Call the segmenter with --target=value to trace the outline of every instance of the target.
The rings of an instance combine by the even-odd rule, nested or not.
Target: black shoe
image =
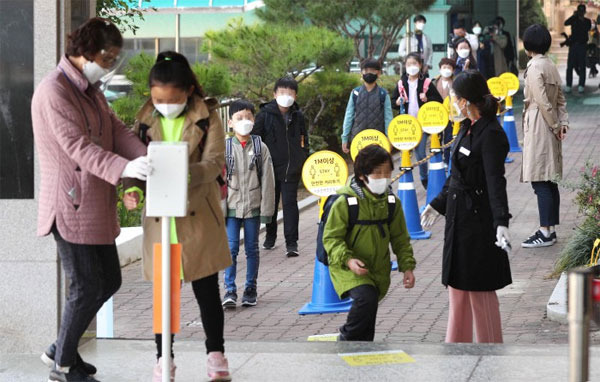
[[[299,252],[296,250],[288,250],[286,254],[287,257],[297,257],[299,256]]]
[[[242,302],[242,306],[247,306],[245,307],[251,306],[255,306],[257,303],[257,292],[255,288],[246,288],[243,295]]]
[[[223,299],[222,306],[225,308],[235,308],[237,300],[237,296],[236,292],[232,291],[227,291]]]
[[[263,244],[262,247],[263,249],[270,250],[274,248],[275,244],[275,240],[272,240],[266,239]]]
[[[555,230],[553,233],[552,231],[549,237],[549,238],[553,240],[554,243],[558,242],[557,241],[557,236]]]
[[[46,364],[49,368],[53,368],[55,363],[56,346],[53,342],[53,344],[49,346],[45,352],[41,356],[42,362]],[[79,367],[83,372],[89,375],[95,375],[97,371],[96,367],[93,365],[84,361],[81,357],[79,353],[77,353],[76,361],[75,365]]]
[[[552,246],[555,242],[551,235],[547,238],[539,229],[531,236],[521,244],[523,248],[535,248]]]
[[[82,370],[80,366],[73,366],[68,373],[64,373],[55,369],[51,370],[48,378],[48,382],[99,382],[98,380],[91,376],[87,374]]]

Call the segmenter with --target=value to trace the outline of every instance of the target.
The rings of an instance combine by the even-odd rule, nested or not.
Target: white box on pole
[[[188,142],[150,142],[148,149],[148,158],[153,171],[147,178],[146,193],[146,215],[150,217],[183,217],[187,215],[188,168]]]

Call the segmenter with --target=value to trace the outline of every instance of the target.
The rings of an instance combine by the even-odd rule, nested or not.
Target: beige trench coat
[[[562,143],[556,136],[562,126],[568,126],[568,114],[566,110],[566,100],[561,88],[561,82],[558,71],[552,61],[546,55],[536,55],[528,63],[524,76],[525,80],[523,122],[524,143],[521,182],[548,181],[562,177]]]
[[[225,161],[225,136],[221,121],[215,109],[218,103],[213,99],[202,99],[196,95],[188,104],[181,141],[188,141],[190,150],[189,164],[190,178],[188,193],[188,216],[176,219],[177,238],[182,247],[182,264],[184,281],[192,281],[206,277],[226,268],[232,264],[226,233],[225,222],[221,208],[220,188],[217,179],[222,172]],[[159,218],[144,217],[143,270],[145,279],[152,280],[153,272],[153,244],[161,242],[161,223]],[[146,129],[147,139],[154,141],[162,141],[162,135],[160,119],[153,106],[152,102],[148,101],[139,112],[133,131],[142,138],[141,130]],[[206,136],[201,126],[207,123]],[[205,146],[201,149],[202,142]]]

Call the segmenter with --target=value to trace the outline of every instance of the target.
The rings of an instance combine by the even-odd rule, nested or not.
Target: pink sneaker
[[[154,367],[153,373],[153,377],[152,382],[162,382],[162,358],[159,358],[157,362]],[[175,381],[175,374],[176,366],[175,366],[173,358],[171,358],[171,364],[170,381],[173,382]]]
[[[221,352],[209,352],[207,360],[207,370],[208,376],[210,381],[215,382],[220,382],[231,381],[231,377],[228,368],[228,362],[223,353]]]

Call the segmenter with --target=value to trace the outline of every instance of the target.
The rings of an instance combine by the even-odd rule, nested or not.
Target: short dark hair
[[[451,68],[455,68],[456,67],[456,63],[454,59],[444,57],[444,58],[441,59],[439,63],[439,68],[440,68],[444,65],[449,65],[453,67]]]
[[[419,14],[414,17],[413,22],[422,21],[426,23],[427,21],[424,15],[420,14]]]
[[[581,3],[577,6],[577,11],[580,11],[585,12],[586,10],[587,9],[585,4]]]
[[[232,118],[233,115],[238,112],[244,110],[249,110],[254,116],[255,110],[254,105],[250,102],[247,100],[243,99],[239,99],[232,102],[229,107],[229,118]]]
[[[273,92],[276,92],[278,88],[285,88],[293,90],[297,93],[298,91],[298,85],[297,81],[293,78],[289,76],[279,78],[276,82],[273,89]]]
[[[381,71],[382,69],[381,63],[377,60],[373,58],[369,58],[364,60],[363,60],[361,64],[361,70],[363,70],[369,68]]]
[[[96,17],[90,19],[80,26],[68,36],[66,52],[67,56],[78,57],[82,56],[91,61],[98,52],[114,47],[121,48],[123,45],[123,38],[118,28],[111,22],[102,18]]]
[[[151,69],[149,77],[149,87],[164,85],[170,85],[182,90],[187,91],[192,87],[194,88],[194,93],[203,98],[204,94],[202,88],[198,82],[195,74],[192,70],[187,59],[181,54],[171,51],[160,52],[157,58],[156,63]]]
[[[375,168],[387,162],[390,164],[392,171],[394,167],[392,158],[389,152],[377,144],[371,144],[360,150],[357,155],[354,162],[354,173],[357,184],[361,187],[365,187],[365,183],[360,179],[360,175],[366,177],[373,172]]]
[[[527,28],[524,32],[522,41],[523,39],[524,48],[528,51],[540,54],[545,54],[550,48],[552,40],[551,36],[548,30],[545,26],[538,24],[533,24]]]
[[[452,87],[457,96],[465,99],[478,108],[481,115],[488,118],[495,118],[498,107],[498,99],[492,96],[486,80],[481,73],[475,70],[467,70],[458,74],[453,81]]]
[[[465,24],[463,20],[456,20],[453,25],[453,29],[466,29],[465,26]]]
[[[506,25],[505,19],[501,16],[497,16],[494,21],[494,25],[495,23],[496,25],[500,23],[500,22],[504,25]]]

